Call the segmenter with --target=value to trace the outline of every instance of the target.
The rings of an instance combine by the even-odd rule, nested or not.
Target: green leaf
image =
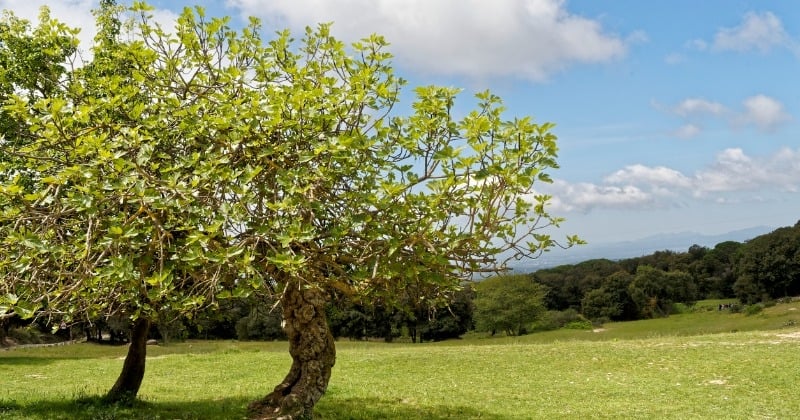
[[[29,319],[35,316],[38,306],[29,302],[19,300],[14,306],[14,311],[20,318],[25,319]]]
[[[286,269],[291,271],[301,266],[306,262],[304,256],[287,253],[281,253],[276,255],[268,257],[267,260],[282,269]]]

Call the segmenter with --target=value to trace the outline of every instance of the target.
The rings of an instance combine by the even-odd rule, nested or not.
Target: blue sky
[[[540,122],[553,121],[560,142],[559,169],[552,174],[556,183],[537,187],[555,197],[550,211],[567,218],[563,233],[576,233],[593,243],[636,239],[656,234],[689,231],[713,235],[754,226],[788,226],[800,220],[800,66],[800,2],[721,0],[656,2],[636,0],[599,1],[593,0],[246,0],[196,1],[154,1],[158,19],[167,22],[186,5],[202,4],[210,16],[231,15],[235,26],[251,15],[263,18],[266,38],[277,29],[288,28],[299,34],[305,26],[333,20],[335,35],[348,42],[377,31],[392,43],[397,71],[412,86],[433,83],[464,88],[464,112],[473,93],[488,88],[505,99],[509,117],[530,115]],[[82,38],[90,40],[93,32],[90,10],[98,4],[91,0],[37,1],[0,0],[0,7],[33,19],[40,5],[49,4],[55,16],[83,29]]]

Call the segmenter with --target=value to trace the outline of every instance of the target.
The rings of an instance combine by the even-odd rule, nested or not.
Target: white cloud
[[[92,11],[99,7],[99,0],[64,0],[58,1],[36,0],[0,0],[0,9],[12,11],[16,16],[30,21],[33,28],[38,24],[38,18],[42,7],[46,6],[50,11],[52,17],[72,28],[79,28],[80,51],[83,57],[87,58],[91,56],[91,49],[96,32],[95,19]],[[167,9],[156,9],[151,12],[153,21],[161,25],[164,30],[168,32],[173,28],[178,15]],[[127,2],[120,1],[119,4],[127,4]]]
[[[721,119],[734,127],[753,126],[764,132],[772,132],[776,130],[783,124],[792,120],[792,116],[784,110],[784,106],[781,102],[771,97],[762,94],[758,94],[747,98],[742,102],[742,111],[733,111],[721,103],[699,98],[686,98],[674,107],[666,107],[656,102],[652,102],[654,107],[662,111],[676,115],[682,119],[684,123],[681,127],[673,131],[672,135],[682,138],[690,138],[698,136],[702,130],[702,122],[707,122],[712,119]]]
[[[288,25],[296,32],[306,26],[314,26],[319,22],[334,21],[334,32],[345,41],[357,40],[371,33],[383,34],[392,45],[391,49],[398,61],[420,71],[474,77],[509,76],[541,81],[552,74],[577,63],[601,63],[621,57],[626,53],[627,42],[639,42],[645,39],[642,33],[634,33],[628,41],[606,31],[598,21],[570,13],[562,0],[508,0],[497,2],[478,0],[409,0],[401,3],[391,0],[228,0],[226,5],[238,8],[245,15],[256,15],[278,25]]]
[[[771,156],[751,157],[739,148],[730,148],[720,152],[713,163],[691,175],[686,175],[677,170],[661,166],[651,167],[639,164],[631,165],[615,172],[605,178],[602,184],[584,183],[570,183],[558,179],[552,185],[543,186],[544,192],[553,196],[551,209],[555,212],[588,212],[595,209],[646,209],[672,207],[687,200],[698,199],[721,203],[740,203],[762,198],[761,194],[776,193],[800,193],[800,149],[783,148]]]
[[[727,109],[723,104],[701,98],[694,97],[685,99],[673,107],[667,107],[655,102],[653,104],[654,107],[665,112],[676,115],[684,120],[684,124],[676,130],[671,133],[673,136],[685,139],[696,137],[701,133],[703,128],[701,122],[706,120],[710,117],[719,117],[728,113]]]
[[[571,184],[557,179],[554,183],[544,188],[554,191],[549,209],[555,213],[568,211],[587,212],[595,208],[637,208],[649,206],[653,201],[652,195],[643,191],[635,186],[629,185],[625,186],[599,185],[588,183]]]
[[[670,53],[664,57],[664,62],[667,64],[672,65],[676,65],[682,63],[686,61],[686,57],[683,55],[679,53]]]
[[[731,148],[723,151],[717,157],[717,161],[708,169],[700,171],[696,176],[696,184],[695,193],[701,195],[710,192],[733,191],[744,189],[753,189],[756,184],[756,179],[764,177],[757,174],[763,171],[763,169],[754,164],[753,160],[745,154],[741,148]]]
[[[673,136],[678,137],[684,139],[689,139],[695,137],[701,133],[702,129],[699,125],[689,123],[691,124],[685,124],[680,127],[672,133]]]
[[[677,105],[673,110],[673,112],[682,117],[692,117],[705,114],[716,115],[721,115],[726,112],[726,108],[721,103],[706,100],[701,98],[687,98]]]
[[[26,19],[30,21],[33,27],[37,26],[39,13],[42,6],[47,6],[50,10],[51,17],[55,18],[73,28],[80,28],[79,38],[81,42],[82,48],[86,49],[91,43],[96,32],[94,21],[94,17],[91,12],[94,8],[98,7],[98,0],[64,0],[60,1],[32,0],[0,0],[0,9],[9,10],[18,17]]]
[[[738,123],[748,124],[752,124],[764,131],[772,131],[782,124],[792,119],[789,114],[785,112],[783,104],[773,98],[763,95],[757,95],[745,99],[743,103],[744,111],[738,118]]]
[[[642,44],[646,43],[650,41],[649,37],[645,31],[638,30],[633,32],[626,37],[626,41],[631,44]]]
[[[691,180],[678,171],[663,166],[651,167],[639,164],[635,164],[626,167],[613,173],[604,179],[605,183],[616,184],[645,185],[653,186],[686,188],[691,186]]]
[[[694,50],[702,51],[706,51],[709,47],[707,42],[701,39],[693,39],[695,40],[688,41],[685,45],[686,48]]]
[[[703,196],[708,193],[730,191],[758,191],[769,189],[787,192],[797,192],[800,185],[800,149],[794,150],[787,148],[782,149],[774,155],[760,158],[753,158],[745,154],[742,149],[734,148],[724,150],[718,155],[716,162],[707,169],[698,172],[695,178],[695,192]]]
[[[712,45],[713,49],[721,51],[732,51],[743,52],[755,50],[762,52],[767,52],[775,47],[789,45],[790,39],[783,27],[781,20],[771,12],[758,13],[750,12],[745,15],[742,23],[736,27],[720,29],[715,36]]]

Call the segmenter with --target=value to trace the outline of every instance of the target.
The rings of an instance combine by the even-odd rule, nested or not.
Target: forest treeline
[[[328,318],[341,337],[379,337],[391,339],[404,330],[424,332],[413,340],[435,340],[455,337],[470,330],[519,334],[536,330],[569,327],[579,328],[610,321],[626,321],[668,316],[675,310],[675,304],[693,305],[699,299],[737,299],[740,307],[770,302],[778,299],[800,295],[800,221],[793,226],[780,228],[745,242],[725,241],[710,247],[694,245],[684,252],[660,251],[639,257],[618,260],[598,259],[540,270],[527,274],[499,276],[468,286],[454,298],[448,307],[415,311],[410,318],[407,311],[385,311],[361,308],[336,309],[337,316]],[[340,327],[343,318],[363,322],[355,331]]]
[[[800,295],[800,221],[792,227],[783,227],[745,242],[725,241],[711,247],[692,245],[686,252],[658,251],[649,255],[619,260],[597,259],[545,269],[526,274],[503,275],[465,286],[445,300],[425,301],[426,291],[410,289],[395,302],[374,301],[357,303],[345,298],[331,300],[327,307],[327,320],[336,338],[393,340],[403,337],[414,342],[433,341],[456,338],[472,330],[513,335],[558,328],[583,328],[609,321],[626,321],[668,316],[675,311],[675,304],[691,305],[699,299],[737,299],[740,307]],[[164,340],[195,338],[203,339],[284,340],[280,308],[268,300],[247,297],[222,301],[214,312],[202,313],[191,319],[163,314],[152,336]],[[69,335],[85,335],[89,340],[125,341],[125,323],[109,319],[71,327]],[[4,320],[0,333],[5,337],[21,320]],[[68,331],[58,331],[65,339]]]

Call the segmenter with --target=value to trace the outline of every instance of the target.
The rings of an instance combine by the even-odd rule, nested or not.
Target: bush
[[[282,317],[278,309],[271,311],[255,307],[249,315],[238,320],[235,327],[238,339],[243,341],[250,340],[273,340],[287,338],[281,325]]]
[[[533,331],[548,331],[563,328],[572,323],[576,323],[576,326],[581,325],[581,327],[575,329],[584,329],[582,325],[588,324],[590,330],[592,327],[592,323],[574,309],[571,308],[563,311],[548,311],[540,320],[533,324]]]
[[[439,318],[431,320],[420,328],[420,336],[423,341],[440,341],[450,339],[458,338],[466,332],[466,328],[454,317],[450,316],[443,316]]]
[[[13,328],[9,329],[8,337],[18,344],[44,344],[57,342],[62,340],[60,338],[52,334],[42,331],[35,323],[30,325]]]
[[[41,336],[41,332],[33,328],[29,327],[22,327],[20,328],[14,328],[10,329],[8,336],[20,344],[41,344],[43,341]]]
[[[558,322],[556,318],[559,311],[547,311],[539,320],[532,324],[532,331],[548,331],[555,330],[559,328]]]
[[[173,341],[182,341],[188,338],[189,333],[183,318],[175,316],[170,317],[165,313],[160,313],[158,320],[151,333],[157,333],[156,337],[160,337],[161,343],[163,345],[167,345]],[[120,329],[126,329],[124,325]],[[116,330],[117,328],[112,327],[112,330]]]
[[[687,304],[678,302],[679,303],[673,303],[670,313],[673,314],[684,314],[693,312],[692,307],[688,306]]]
[[[762,312],[765,307],[763,304],[759,303],[755,304],[745,306],[743,311],[746,316],[750,316],[755,315],[761,312]]]
[[[591,321],[585,319],[581,320],[572,321],[566,324],[562,327],[566,329],[583,330],[590,330],[594,327]]]

